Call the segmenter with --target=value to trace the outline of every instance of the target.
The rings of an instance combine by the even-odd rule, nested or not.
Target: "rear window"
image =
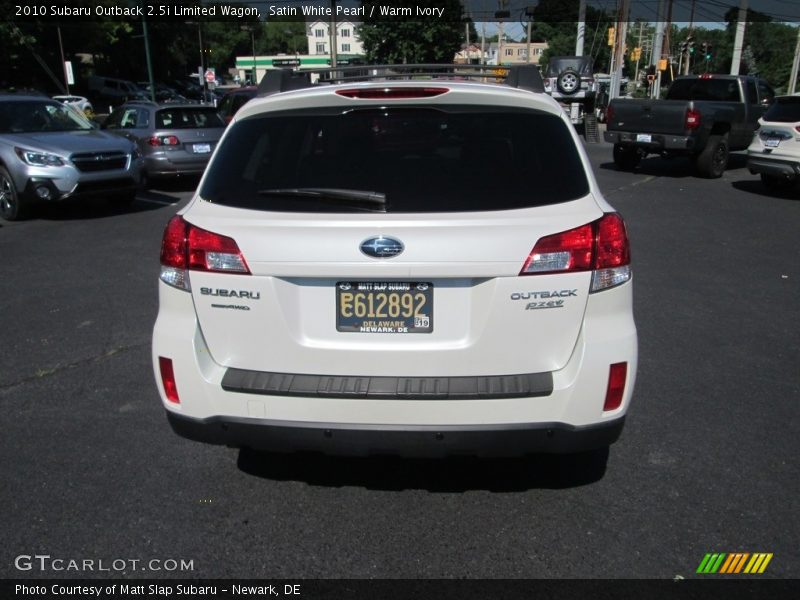
[[[527,110],[500,109],[487,111],[485,107],[440,107],[436,109],[420,108],[365,109],[333,114],[287,112],[249,118],[234,124],[209,167],[200,194],[205,200],[229,206],[270,211],[309,212],[441,212],[515,209],[554,204],[580,198],[588,193],[589,186],[581,159],[567,125],[554,115]]]
[[[156,128],[165,129],[189,129],[220,128],[225,126],[221,119],[214,108],[188,108],[185,107],[181,108],[168,108],[157,111],[156,116]]]
[[[800,121],[800,96],[796,97],[784,98],[777,98],[763,116],[764,121],[795,123]]]
[[[738,83],[736,79],[677,79],[671,85],[667,94],[667,100],[700,100],[740,102]]]

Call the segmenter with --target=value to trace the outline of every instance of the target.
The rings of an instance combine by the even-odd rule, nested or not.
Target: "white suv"
[[[399,78],[400,67],[336,68],[343,81],[281,73],[263,84],[265,92],[241,109],[224,135],[190,204],[168,223],[162,241],[158,315],[153,338],[153,362],[158,389],[175,432],[193,440],[266,450],[310,450],[334,454],[515,455],[531,452],[572,452],[606,447],[618,438],[629,406],[637,365],[637,337],[633,317],[629,245],[623,220],[602,197],[578,138],[559,105],[545,93],[536,67],[512,67],[505,85],[465,82],[467,67]]]
[[[759,174],[765,187],[772,190],[791,189],[800,181],[800,95],[778,97],[759,121],[759,126],[747,151],[747,166],[751,173]]]

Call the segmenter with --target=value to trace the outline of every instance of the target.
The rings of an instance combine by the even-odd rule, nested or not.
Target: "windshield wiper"
[[[385,210],[386,200],[386,194],[381,192],[362,190],[331,188],[278,188],[260,190],[257,194],[269,196],[288,196],[302,198],[309,198],[322,201],[331,201],[335,202],[344,201],[355,201],[356,204],[365,204],[380,207]]]

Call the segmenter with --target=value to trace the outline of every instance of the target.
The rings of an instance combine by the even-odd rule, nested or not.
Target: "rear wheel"
[[[728,133],[721,135],[710,135],[706,146],[701,153],[697,156],[696,165],[699,174],[707,178],[718,178],[722,176],[727,166],[729,154],[728,137]]]
[[[625,170],[633,170],[638,165],[642,158],[642,154],[640,150],[634,147],[627,147],[619,144],[615,144],[613,150],[613,155],[614,161],[618,168]]]
[[[11,221],[24,219],[29,213],[29,207],[27,202],[20,198],[15,185],[8,171],[4,167],[0,167],[0,216],[6,220]]]

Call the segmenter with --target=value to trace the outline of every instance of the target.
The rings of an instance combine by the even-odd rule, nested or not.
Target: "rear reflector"
[[[607,213],[597,221],[563,232],[541,238],[536,244],[523,265],[520,275],[534,275],[573,272],[593,271],[591,292],[598,291],[621,284],[630,279],[630,250],[624,222],[617,213]]]
[[[177,215],[170,220],[164,232],[161,251],[161,279],[168,284],[188,291],[190,289],[187,271],[191,270],[237,274],[250,274],[250,270],[236,242],[231,238],[196,227],[185,221],[182,216]]]
[[[439,96],[449,91],[449,88],[427,87],[387,87],[383,88],[370,88],[358,89],[360,88],[337,90],[336,94],[349,98],[360,99],[402,99],[425,98]]]
[[[608,386],[603,410],[608,411],[614,410],[620,407],[623,399],[624,392],[627,373],[627,363],[623,362],[610,365]]]
[[[172,360],[164,357],[159,357],[159,363],[160,373],[165,394],[169,401],[178,404],[180,403],[174,373]]]

